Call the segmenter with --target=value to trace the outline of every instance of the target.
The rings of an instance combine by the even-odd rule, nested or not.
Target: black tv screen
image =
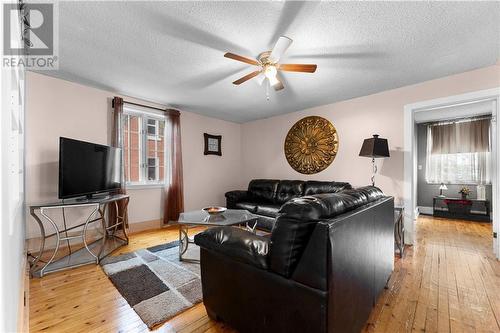
[[[105,192],[110,192],[120,188],[121,172],[121,150],[117,148],[61,137],[59,151],[59,198],[62,199],[81,196],[85,196],[89,197],[93,194]]]

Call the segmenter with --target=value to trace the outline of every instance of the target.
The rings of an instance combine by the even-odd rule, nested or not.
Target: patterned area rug
[[[168,320],[183,311],[202,301],[202,295],[200,275],[200,264],[191,262],[179,261],[178,254],[178,241],[164,244],[121,255],[108,257],[101,261],[102,268],[117,289],[144,322],[150,329],[155,326]],[[188,250],[182,257],[186,258],[199,259],[199,249],[195,244],[190,244]]]

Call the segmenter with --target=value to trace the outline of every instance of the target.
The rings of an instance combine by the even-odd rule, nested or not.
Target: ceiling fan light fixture
[[[268,77],[269,83],[272,86],[274,86],[280,83],[280,81],[275,77],[277,76],[270,76],[272,77]]]
[[[280,83],[280,82],[277,78],[277,70],[276,66],[272,65],[266,65],[264,69],[264,74],[265,76],[268,80],[270,85],[273,86],[274,86]]]
[[[273,65],[267,65],[264,70],[264,74],[268,79],[275,78],[276,78],[277,72],[277,70],[275,66]]]
[[[266,77],[262,71],[256,78],[256,80],[255,80],[258,85],[263,85],[261,84],[265,81]]]

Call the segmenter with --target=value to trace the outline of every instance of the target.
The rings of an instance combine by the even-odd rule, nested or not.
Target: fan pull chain
[[[268,101],[270,100],[269,91],[270,87],[270,83],[269,80],[266,80],[266,100]]]

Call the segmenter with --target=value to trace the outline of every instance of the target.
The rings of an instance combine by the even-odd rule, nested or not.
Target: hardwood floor
[[[494,259],[492,252],[491,225],[486,223],[468,222],[420,217],[417,226],[417,241],[415,246],[408,248],[404,260],[396,259],[395,270],[390,280],[388,289],[382,294],[369,319],[363,332],[408,332],[412,331],[431,332],[500,332],[500,263]],[[90,265],[49,275],[41,279],[31,279],[30,284],[30,332],[149,332],[147,328],[114,287],[98,266]],[[155,332],[234,332],[231,328],[208,319],[204,305],[200,304],[179,315],[155,330]],[[179,236],[176,229],[141,232],[131,236],[130,244],[117,253],[123,253],[173,240]]]
[[[411,331],[430,332],[500,332],[500,264],[494,257],[492,251],[492,233],[491,224],[453,220],[438,219],[423,216],[419,218],[417,225],[417,238],[416,245],[408,250],[404,259],[396,261],[395,270],[389,282],[389,287],[380,298],[368,321],[365,332],[407,332]]]

